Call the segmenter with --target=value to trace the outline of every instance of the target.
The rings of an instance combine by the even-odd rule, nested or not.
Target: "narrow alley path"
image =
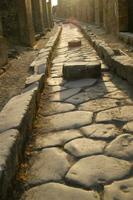
[[[55,51],[51,69],[50,76],[47,81],[47,85],[42,94],[37,117],[34,126],[34,133],[35,137],[33,155],[30,161],[30,166],[28,179],[26,185],[29,186],[21,198],[23,200],[110,200],[118,199],[119,200],[133,200],[133,180],[132,173],[133,143],[133,103],[129,96],[130,91],[128,91],[125,85],[117,84],[112,77],[112,75],[106,72],[100,80],[92,79],[84,79],[73,81],[69,81],[63,80],[62,73],[63,63],[70,61],[78,62],[83,61],[100,60],[95,51],[81,33],[74,25],[68,24],[64,24],[59,43]],[[82,43],[81,47],[72,48],[68,48],[68,41],[78,38],[81,39]],[[102,67],[105,65],[102,62]],[[120,85],[121,89],[117,86]]]

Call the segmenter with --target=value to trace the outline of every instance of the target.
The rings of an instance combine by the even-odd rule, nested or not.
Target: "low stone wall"
[[[101,40],[98,40],[96,36],[91,32],[90,28],[87,28],[87,26],[81,23],[76,23],[76,24],[81,30],[84,34],[85,36],[95,49],[96,50],[98,54],[110,68],[111,72],[112,71],[122,78],[126,80],[131,84],[133,84],[133,59],[126,54],[121,51],[122,50],[116,49],[112,49],[112,48],[108,46],[108,44]]]
[[[23,157],[23,153],[25,146],[27,140],[32,131],[32,127],[36,114],[41,92],[43,88],[48,69],[50,65],[50,59],[54,48],[59,38],[62,29],[59,27],[55,35],[52,37],[50,39],[46,45],[46,47],[40,51],[37,57],[30,67],[31,67],[33,71],[33,75],[27,78],[25,85],[25,87],[20,95],[14,97],[8,102],[0,113],[0,199],[5,200],[6,198],[7,191],[11,184],[11,182],[14,177],[15,176],[18,164]]]

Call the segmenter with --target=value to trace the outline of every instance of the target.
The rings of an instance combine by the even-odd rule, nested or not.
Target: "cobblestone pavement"
[[[117,200],[133,200],[133,178],[132,174],[133,146],[133,103],[130,96],[132,95],[128,86],[107,72],[104,72],[102,78],[98,80],[92,79],[85,79],[74,81],[65,81],[62,77],[62,67],[64,62],[69,61],[81,61],[100,60],[95,51],[75,26],[67,24],[64,25],[60,40],[55,53],[50,74],[50,76],[47,81],[47,85],[42,95],[37,118],[34,126],[35,140],[33,155],[30,162],[31,166],[29,173],[27,184],[29,188],[22,197],[22,199],[29,200]],[[68,48],[68,41],[76,38],[80,38],[83,46],[74,48]]]

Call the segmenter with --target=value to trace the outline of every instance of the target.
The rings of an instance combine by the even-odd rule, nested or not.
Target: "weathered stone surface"
[[[4,197],[10,184],[11,180],[15,175],[16,171],[16,167],[18,164],[18,156],[20,152],[20,135],[18,131],[13,129],[8,130],[0,134],[0,198]]]
[[[34,73],[37,74],[46,74],[47,64],[47,59],[41,59],[37,61],[35,61],[36,63],[35,62]]]
[[[81,159],[75,164],[74,164],[68,172],[66,176],[66,180],[70,181],[68,182],[73,182],[82,186],[87,187],[93,186],[101,183],[104,184],[108,183],[111,181],[118,180],[124,177],[130,173],[131,168],[131,164],[127,161],[122,160],[115,158],[109,157],[102,155],[96,155],[98,156],[93,156]]]
[[[96,79],[79,79],[81,80],[70,81],[65,84],[64,87],[69,88],[80,88],[89,87],[95,84],[97,81]]]
[[[117,107],[118,103],[118,101],[114,99],[104,98],[100,98],[102,99],[98,99],[86,102],[86,103],[80,105],[79,110],[86,110],[94,112],[98,112],[104,110],[115,107]]]
[[[47,81],[48,85],[53,86],[60,86],[64,85],[65,81],[61,78],[53,78],[55,79],[48,78]]]
[[[133,121],[126,123],[123,128],[123,130],[128,131],[126,132],[131,132],[132,134],[133,130]]]
[[[70,153],[76,157],[78,157],[78,158],[90,155],[93,155],[102,153],[104,148],[106,144],[106,142],[102,141],[95,140],[84,138],[78,138],[80,139],[76,139],[72,141],[71,141],[64,146],[64,149],[68,151]]]
[[[50,96],[50,100],[53,101],[63,101],[72,96],[80,92],[81,89],[79,88],[76,88],[72,89],[68,89],[63,91],[57,92]]]
[[[32,163],[29,173],[29,178],[28,182],[35,181],[58,181],[62,179],[70,167],[70,165],[67,159],[68,158],[68,154],[57,148],[48,148],[50,149],[45,149],[36,155],[34,160],[34,156],[33,158]]]
[[[129,121],[133,119],[133,114],[132,109],[133,111],[133,106],[122,106],[120,107],[111,109],[104,111],[101,112],[97,114],[96,120],[97,122],[112,121],[114,120],[119,121]]]
[[[116,99],[125,99],[129,97],[123,92],[121,91],[115,91],[111,93],[110,93],[104,96],[106,97]]]
[[[48,93],[53,93],[65,90],[67,88],[60,86],[49,86],[48,89]]]
[[[106,147],[105,152],[106,154],[110,156],[119,158],[124,159],[133,159],[133,135],[128,134],[124,134],[119,136],[115,139]]]
[[[45,124],[43,124],[44,129],[43,130],[48,132],[51,131],[65,130],[68,129],[78,128],[82,126],[91,124],[92,120],[92,118],[93,114],[91,112],[79,111],[72,111],[74,112],[70,112],[54,115],[47,117],[44,118],[45,122]]]
[[[35,107],[35,92],[34,90],[32,91],[26,92],[20,95],[14,97],[8,102],[0,113],[0,132],[6,131],[6,130],[10,129],[15,128],[19,129],[20,127],[24,129],[27,125],[29,122],[29,125],[32,124],[32,121],[34,110],[32,106],[34,105]],[[29,111],[30,108],[30,113]]]
[[[71,111],[75,109],[75,106],[71,104],[65,103],[51,102],[47,102],[49,103],[45,103],[45,106],[43,103],[43,107],[44,106],[47,108],[42,110],[40,108],[40,112],[39,113],[43,115],[44,116],[45,116],[61,113]]]
[[[34,83],[35,82],[39,82],[43,79],[41,78],[44,78],[44,75],[38,75],[37,74],[29,76],[26,80],[26,84],[25,82],[26,86],[28,86]]]
[[[44,200],[44,196],[46,200],[82,200],[100,200],[100,199],[97,193],[92,191],[86,191],[81,189],[69,187],[69,186],[62,185],[58,183],[49,183],[47,184],[35,187],[26,192],[22,199],[29,200],[34,199],[40,200]]]
[[[98,98],[103,97],[106,92],[101,86],[97,85],[93,87],[91,87],[85,90],[85,92],[81,92],[78,94],[73,96],[66,100],[66,102],[68,102],[76,105],[87,101],[90,100]]]
[[[67,142],[72,140],[76,138],[82,137],[81,133],[77,130],[65,130],[67,131],[54,132],[43,135],[43,134],[38,136],[36,139],[35,144],[37,148],[43,148],[57,146],[61,146],[65,144]]]
[[[8,60],[8,48],[6,39],[0,35],[0,67],[6,64],[7,64]]]
[[[127,179],[115,182],[110,185],[106,186],[105,185],[104,191],[104,195],[103,200],[112,200],[116,199],[121,200],[132,200],[133,198],[133,178],[128,178],[130,179]]]
[[[101,74],[101,63],[98,61],[94,61],[96,62],[69,62],[64,64],[63,67],[63,77],[66,79],[70,80],[74,79],[89,78],[99,78]]]
[[[80,129],[85,136],[88,137],[93,138],[108,139],[112,139],[119,135],[120,133],[119,131],[114,125],[110,124],[95,124],[91,125],[83,127]]]

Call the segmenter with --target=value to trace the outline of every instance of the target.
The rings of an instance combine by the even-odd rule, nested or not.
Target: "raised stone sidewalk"
[[[132,175],[133,147],[133,109],[132,92],[127,84],[104,70],[105,65],[92,47],[77,28],[70,24],[64,24],[59,43],[54,54],[50,75],[47,81],[46,87],[42,94],[37,117],[34,126],[34,147],[32,153],[32,157],[30,161],[30,167],[28,170],[28,178],[25,184],[25,191],[21,198],[23,200],[100,200],[133,200],[133,179]],[[67,62],[89,62],[92,61],[100,61],[102,65],[102,76],[98,79],[85,79],[73,81],[67,81],[63,79],[62,74],[63,64]],[[82,44],[80,47],[72,48],[68,48],[68,42],[75,39],[80,39]]]

